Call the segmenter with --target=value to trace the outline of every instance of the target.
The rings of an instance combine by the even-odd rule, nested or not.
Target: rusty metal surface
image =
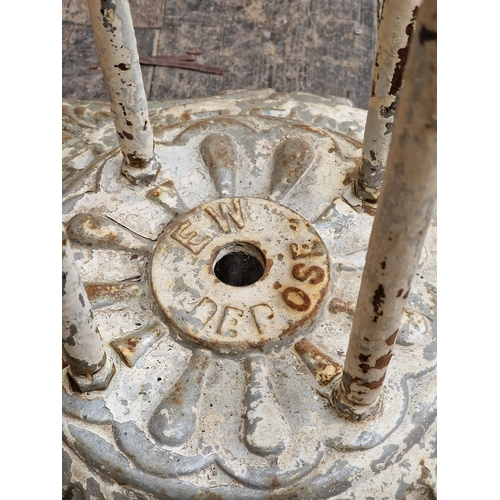
[[[319,311],[328,288],[330,273],[327,249],[313,227],[296,213],[276,203],[266,200],[245,197],[241,198],[225,198],[203,204],[179,217],[168,226],[156,245],[151,267],[151,278],[154,294],[167,317],[177,328],[191,339],[208,348],[227,353],[246,353],[251,350],[269,350],[271,346],[281,345],[285,337],[295,336],[306,331]],[[263,276],[253,283],[244,286],[230,285],[216,275],[216,263],[224,256],[239,255],[248,260],[252,257],[252,250],[261,254]]]
[[[437,10],[436,0],[424,0],[416,19],[416,39],[410,50],[405,75],[405,83],[400,95],[400,100],[394,124],[393,143],[389,153],[386,170],[372,230],[345,363],[342,378],[332,395],[335,406],[346,418],[361,420],[376,410],[410,292],[429,225],[436,209],[437,191],[437,106],[436,98]]]
[[[361,499],[434,498],[436,478],[435,405],[436,325],[435,251],[436,223],[429,230],[386,381],[380,412],[361,424],[340,418],[327,400],[344,360],[375,208],[356,198],[351,187],[360,158],[364,111],[304,96],[304,101],[266,91],[258,93],[243,92],[209,99],[149,105],[162,167],[155,182],[147,187],[134,185],[121,175],[119,154],[104,104],[67,103],[65,110],[66,150],[63,221],[70,230],[72,246],[100,331],[117,370],[107,390],[82,395],[74,391],[63,367],[63,492],[84,498],[127,499]],[[262,265],[265,273],[253,283],[237,286],[224,283],[215,273],[216,260],[239,250]],[[251,307],[265,304],[274,310],[253,308],[261,320],[278,322],[279,329],[258,328]],[[302,311],[288,306],[282,291],[294,287],[312,296],[310,305],[299,292],[288,296]],[[316,247],[329,255],[300,258]],[[319,246],[306,248],[305,234],[312,235]],[[290,327],[294,334],[279,338]]]
[[[63,227],[62,238],[62,345],[64,364],[68,364],[68,374],[82,393],[89,390],[101,390],[107,387],[115,371],[114,365],[107,355],[87,294],[76,266],[73,252],[66,232]]]
[[[104,2],[97,0],[88,0],[88,6],[106,89],[109,97],[116,131],[124,160],[122,168],[123,173],[134,183],[147,183],[154,178],[159,167],[154,150],[154,138],[147,107],[147,101],[142,76],[130,8],[128,1]]]

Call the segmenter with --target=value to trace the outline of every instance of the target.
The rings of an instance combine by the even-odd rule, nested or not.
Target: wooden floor
[[[201,51],[195,62],[224,68],[224,76],[183,69],[143,65],[142,69],[148,100],[178,99],[211,96],[225,90],[270,88],[284,92],[303,91],[326,97],[334,95],[351,99],[357,107],[367,108],[376,40],[377,0],[130,0],[138,47],[139,56],[179,55],[189,51]],[[85,0],[63,0],[63,54],[62,61],[63,83],[63,99],[107,100],[96,49]]]

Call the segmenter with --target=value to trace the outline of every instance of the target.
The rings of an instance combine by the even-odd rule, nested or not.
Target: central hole
[[[263,276],[265,267],[265,258],[261,251],[255,246],[248,243],[238,242],[227,246],[222,249],[217,256],[214,268],[214,273],[219,280],[228,285],[235,286],[247,286],[253,284]]]

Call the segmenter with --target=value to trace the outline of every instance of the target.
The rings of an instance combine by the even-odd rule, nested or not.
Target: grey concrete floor
[[[210,96],[226,90],[272,88],[282,92],[302,91],[325,97],[334,95],[351,99],[357,107],[367,108],[376,40],[377,12],[377,0],[130,0],[138,47],[140,56],[177,55],[190,51],[200,51],[195,62],[224,68],[224,76],[183,69],[143,65],[142,69],[148,100],[179,99]],[[63,99],[107,100],[85,0],[63,0],[62,54]]]

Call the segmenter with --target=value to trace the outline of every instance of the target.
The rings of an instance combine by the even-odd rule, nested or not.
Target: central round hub
[[[242,242],[238,242],[229,245],[219,252],[214,267],[214,273],[220,281],[228,285],[235,286],[247,286],[253,284],[263,276],[265,267],[265,259],[261,251],[253,245]]]
[[[223,352],[241,352],[281,342],[284,337],[303,333],[312,322],[319,311],[330,282],[330,270],[327,249],[312,225],[292,210],[273,202],[256,198],[230,198],[212,201],[199,206],[180,216],[168,226],[158,242],[152,260],[151,277],[154,294],[170,321],[186,336],[207,347]]]

